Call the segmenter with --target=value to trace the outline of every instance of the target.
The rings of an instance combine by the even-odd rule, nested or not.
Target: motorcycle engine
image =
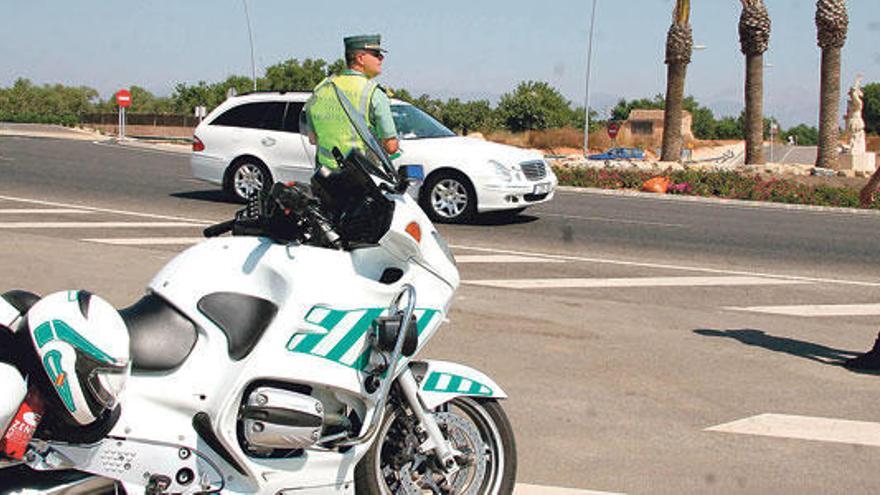
[[[304,449],[312,446],[320,439],[324,421],[324,407],[322,403],[309,395],[270,386],[261,386],[254,389],[247,395],[240,414],[240,430],[247,450],[256,455],[266,456],[279,449],[286,451]]]

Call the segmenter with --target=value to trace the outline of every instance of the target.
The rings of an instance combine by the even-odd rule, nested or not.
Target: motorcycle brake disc
[[[434,414],[439,426],[446,431],[446,436],[453,449],[469,457],[467,465],[461,465],[459,471],[452,476],[452,493],[464,495],[477,495],[485,479],[488,460],[486,445],[476,426],[468,419],[451,412],[440,412]]]

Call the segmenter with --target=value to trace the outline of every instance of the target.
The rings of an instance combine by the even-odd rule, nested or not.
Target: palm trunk
[[[841,48],[826,48],[822,50],[819,128],[819,139],[816,166],[826,168],[836,169],[838,165],[839,125],[840,77]]]
[[[666,100],[664,112],[664,123],[661,161],[680,161],[682,145],[682,121],[684,90],[687,67],[686,63],[668,63]]]
[[[872,175],[867,183],[860,191],[860,207],[867,208],[873,204],[875,199],[875,194],[880,183],[880,168],[878,168]]]
[[[763,151],[763,54],[746,56],[745,108],[745,125],[746,153],[745,164],[750,165],[759,165],[765,163]]]

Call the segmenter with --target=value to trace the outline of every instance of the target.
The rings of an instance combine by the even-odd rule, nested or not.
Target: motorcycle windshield
[[[377,139],[370,130],[363,114],[357,110],[343,92],[331,81],[324,88],[320,87],[306,103],[300,117],[300,126],[303,139],[308,135],[309,144],[315,146],[316,151],[315,156],[323,154],[324,165],[329,160],[334,160],[333,148],[346,148],[351,143],[359,141],[364,146],[357,146],[366,159],[366,172],[376,179],[394,185],[399,181],[398,176],[390,159]],[[328,102],[327,95],[329,89],[337,102]],[[321,163],[314,163],[316,169],[321,168]],[[351,150],[338,150],[345,155]],[[323,92],[320,100],[318,92]]]
[[[384,180],[394,185],[397,178],[393,165],[389,157],[370,130],[362,114],[355,109],[342,91],[334,84],[333,87],[340,102],[350,122],[359,136],[366,144],[368,153],[365,153],[367,157],[375,168],[375,175]]]

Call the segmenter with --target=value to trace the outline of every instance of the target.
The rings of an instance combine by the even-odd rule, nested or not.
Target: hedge
[[[807,185],[788,178],[764,178],[759,175],[745,174],[733,171],[714,171],[682,170],[680,171],[667,171],[660,174],[671,179],[667,193],[710,197],[797,204],[855,208],[859,207],[859,190],[851,188],[822,185]],[[592,187],[606,189],[639,189],[646,180],[656,177],[659,173],[635,169],[617,169],[570,168],[553,165],[561,186]],[[880,209],[880,196],[868,208]]]

